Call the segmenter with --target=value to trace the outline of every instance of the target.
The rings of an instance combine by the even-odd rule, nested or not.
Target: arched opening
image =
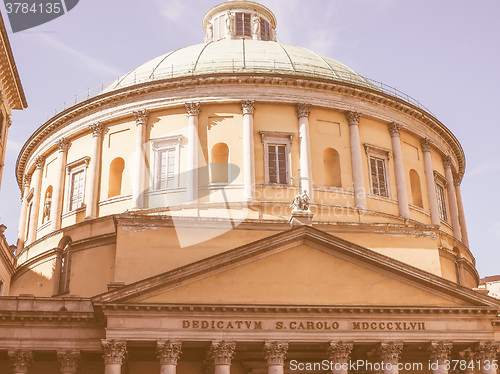
[[[70,277],[71,269],[71,255],[70,251],[71,237],[65,236],[60,240],[58,247],[60,252],[56,267],[58,276],[57,283],[57,289],[56,294],[61,294],[69,292]]]
[[[123,173],[125,165],[123,158],[119,157],[113,160],[110,165],[109,177],[108,192],[108,197],[118,196],[121,195],[122,181]]]
[[[339,154],[335,149],[331,148],[326,148],[323,153],[324,172],[325,178],[325,185],[335,187],[342,187],[341,174],[341,170]]]
[[[213,146],[211,153],[211,162],[210,166],[211,174],[211,183],[228,183],[229,177],[228,175],[229,171],[228,165],[229,155],[229,147],[224,143],[218,143]]]
[[[412,204],[419,207],[423,208],[423,202],[421,188],[420,179],[418,174],[416,170],[412,169],[410,171],[410,182],[412,198]]]
[[[53,190],[52,186],[48,186],[45,192],[44,196],[44,200],[42,212],[42,223],[44,223],[50,220],[50,214],[52,202],[52,198]]]

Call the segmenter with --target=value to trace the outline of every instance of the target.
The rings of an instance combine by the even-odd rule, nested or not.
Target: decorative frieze
[[[149,117],[149,111],[145,109],[141,109],[143,110],[134,111],[133,114],[135,118],[136,122],[136,125],[145,125]]]
[[[359,123],[360,117],[361,119],[362,114],[358,112],[349,111],[344,113],[348,121],[349,125],[358,125]]]
[[[11,369],[13,373],[27,373],[33,361],[33,355],[31,350],[9,350],[8,353]]]
[[[330,361],[334,363],[341,363],[341,364],[349,362],[350,356],[353,346],[353,342],[344,342],[340,341],[336,342],[332,341],[328,347],[327,351]]]
[[[452,343],[446,342],[440,341],[442,342],[431,342],[427,349],[428,354],[431,362],[436,362],[439,364],[444,364],[445,361],[450,360],[451,351],[453,346]]]
[[[423,138],[421,141],[421,145],[423,153],[424,152],[430,152],[430,151],[432,144],[431,140],[427,138]]]
[[[264,354],[267,361],[267,365],[284,365],[287,352],[288,348],[288,342],[282,341],[266,341],[264,345]]]
[[[125,341],[118,341],[112,340],[102,340],[103,359],[105,364],[122,364],[127,354],[126,343]]]
[[[207,358],[210,363],[214,365],[230,365],[232,360],[234,356],[236,344],[235,342],[230,342],[222,340],[223,341],[212,341],[209,349]]]
[[[403,342],[386,342],[381,343],[376,352],[378,358],[385,363],[389,363],[394,365],[398,363],[400,359],[403,348]]]
[[[158,340],[157,343],[157,347],[156,351],[161,365],[177,365],[178,360],[180,356],[182,347],[182,342],[177,340]]]
[[[390,123],[388,126],[391,137],[399,137],[402,128],[401,125],[400,125],[396,123]]]
[[[255,106],[255,101],[251,100],[246,100],[241,102],[242,108],[243,113],[244,115],[249,114],[253,115],[254,114]]]
[[[298,103],[297,106],[296,111],[299,118],[304,117],[309,117],[311,105],[302,103]]]
[[[60,366],[60,374],[72,374],[77,373],[81,358],[80,351],[76,350],[69,350],[65,351],[57,351],[57,358],[59,362]]]
[[[201,106],[200,102],[193,102],[189,103],[185,103],[185,105],[188,117],[189,116],[198,116],[200,112],[201,108]]]

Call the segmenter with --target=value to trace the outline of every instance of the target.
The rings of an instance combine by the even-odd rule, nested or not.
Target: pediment
[[[433,307],[499,306],[499,302],[491,298],[424,271],[316,229],[308,227],[303,227],[278,234],[177,269],[126,286],[100,295],[92,300],[96,303],[196,304],[251,305],[364,306]]]

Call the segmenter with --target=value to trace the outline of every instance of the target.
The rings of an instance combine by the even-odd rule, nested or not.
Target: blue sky
[[[495,0],[470,1],[442,0],[262,0],[278,17],[278,40],[283,43],[302,46],[342,62],[360,74],[393,86],[417,99],[433,112],[457,137],[465,150],[467,166],[462,189],[471,246],[481,276],[500,274],[500,198],[497,188],[500,184],[500,127],[497,107],[500,102],[500,43],[499,2]],[[29,109],[14,113],[10,130],[5,170],[0,197],[0,221],[8,227],[6,235],[10,243],[15,243],[20,209],[20,193],[14,178],[14,168],[19,150],[34,130],[54,114],[54,110],[74,100],[75,95],[113,80],[147,60],[181,47],[203,42],[202,18],[205,12],[221,1],[209,0],[105,0],[80,0],[79,4],[67,14],[51,22],[23,32],[12,34],[2,2],[1,6],[18,68],[29,105]]]

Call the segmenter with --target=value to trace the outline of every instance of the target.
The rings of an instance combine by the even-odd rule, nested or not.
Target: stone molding
[[[284,365],[287,352],[288,348],[288,342],[284,341],[266,341],[264,344],[264,356],[267,361],[267,365]]]
[[[349,125],[359,125],[359,121],[362,115],[362,114],[358,112],[348,111],[344,113],[346,117]]]
[[[500,351],[500,347],[492,342],[480,342],[474,349],[474,356],[475,360],[480,360],[478,361],[484,362],[489,361],[490,363],[494,360],[496,360],[498,355]]]
[[[401,125],[393,122],[388,125],[389,130],[391,137],[400,137],[400,134],[402,127]]]
[[[199,102],[194,102],[190,103],[185,103],[185,105],[188,117],[189,116],[199,116],[199,115],[201,108],[201,103]]]
[[[135,118],[136,122],[136,125],[144,125],[146,124],[149,117],[149,111],[145,109],[141,109],[143,110],[134,111],[133,114]]]
[[[251,100],[245,100],[241,102],[242,107],[243,115],[249,114],[253,115],[254,114],[255,106],[255,101]]]
[[[28,373],[30,367],[33,361],[33,354],[31,350],[23,350],[9,350],[8,353],[11,368],[13,373]]]
[[[107,364],[122,364],[127,355],[126,342],[124,341],[116,341],[114,339],[110,340],[102,340],[102,347],[104,363]]]
[[[310,114],[310,109],[311,105],[310,104],[300,103],[298,104],[297,105],[296,112],[298,116],[298,118],[305,117],[307,117],[308,118]]]
[[[98,137],[102,136],[103,128],[103,127],[102,123],[98,122],[95,123],[88,126],[92,134],[92,137]]]
[[[68,350],[64,351],[57,351],[57,358],[59,362],[60,366],[60,370],[61,374],[77,373],[81,358],[80,350]]]
[[[353,346],[353,342],[347,342],[337,341],[339,342],[332,341],[328,347],[327,351],[329,359],[334,363],[348,363],[349,361]]]
[[[178,340],[158,340],[157,345],[156,352],[158,356],[161,365],[177,365],[178,360],[182,352],[182,342]]]
[[[421,141],[421,145],[423,153],[424,152],[430,152],[432,145],[433,145],[431,140],[428,138],[423,138]]]
[[[232,341],[227,341],[224,340],[220,341],[212,341],[210,346],[208,352],[207,358],[210,363],[214,365],[231,365],[231,362],[234,357],[236,345],[236,342]]]
[[[67,138],[62,138],[57,141],[56,140],[56,145],[59,152],[67,152],[70,144]]]
[[[428,354],[431,362],[438,362],[438,364],[444,364],[445,360],[450,360],[451,351],[453,346],[453,344],[449,342],[439,341],[441,342],[431,342],[427,349]]]
[[[403,348],[403,342],[382,342],[379,346],[376,351],[376,355],[379,359],[385,363],[389,363],[393,365],[397,364],[399,362]]]

